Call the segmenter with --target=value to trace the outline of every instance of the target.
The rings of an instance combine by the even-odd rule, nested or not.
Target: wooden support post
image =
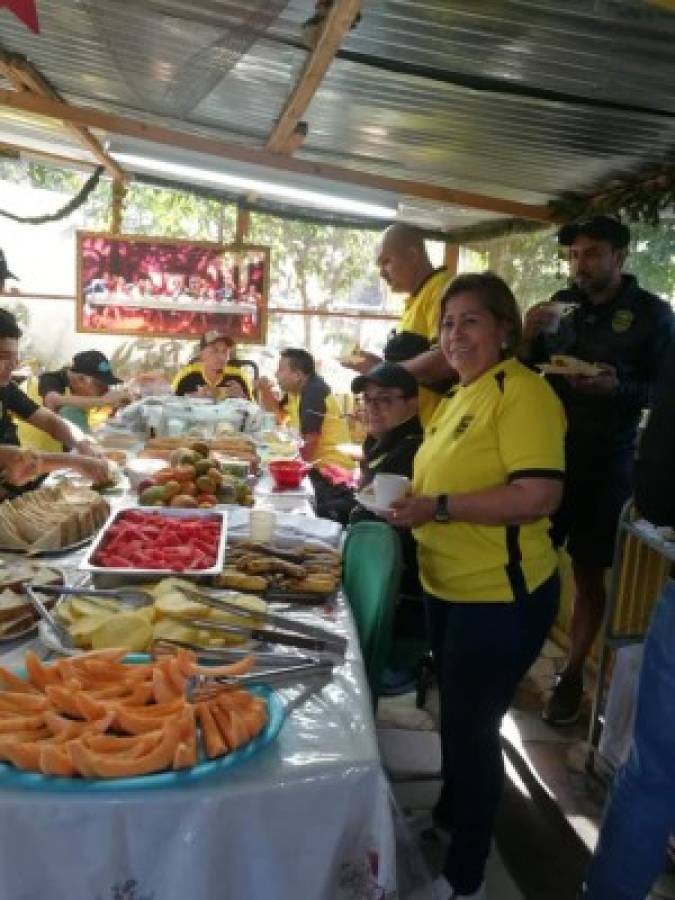
[[[121,233],[122,229],[123,212],[124,200],[127,190],[125,181],[117,178],[113,180],[112,187],[111,229],[111,233],[117,235]]]
[[[235,241],[238,245],[244,243],[250,231],[250,212],[249,210],[238,205],[237,208],[237,214],[235,236]]]
[[[459,253],[460,247],[456,244],[446,243],[445,248],[445,258],[444,263],[449,275],[453,277],[458,274],[459,258]]]

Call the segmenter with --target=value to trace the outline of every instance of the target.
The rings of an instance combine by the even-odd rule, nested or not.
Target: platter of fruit
[[[212,575],[222,571],[224,560],[227,529],[227,512],[209,509],[187,510],[177,508],[144,510],[139,508],[125,508],[112,513],[79,567],[92,573],[112,573],[132,575],[145,574],[169,574],[179,572],[196,575]]]
[[[207,444],[196,442],[187,447],[180,447],[171,452],[168,465],[160,468],[141,480],[137,486],[139,504],[143,506],[189,508],[207,508],[222,504],[253,506],[252,489],[239,468],[239,475],[232,474],[233,468],[231,464],[211,455]]]

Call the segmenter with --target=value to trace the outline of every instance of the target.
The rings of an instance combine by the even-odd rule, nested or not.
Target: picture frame
[[[223,244],[166,237],[77,231],[77,331],[144,337],[198,339],[205,331],[216,330],[230,337],[237,343],[266,343],[270,263],[270,247],[244,243]]]

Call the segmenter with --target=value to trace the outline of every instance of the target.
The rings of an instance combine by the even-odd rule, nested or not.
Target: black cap
[[[3,281],[9,279],[19,280],[17,276],[8,269],[7,265],[6,258],[2,249],[0,247],[0,281]]]
[[[570,246],[579,235],[610,243],[614,249],[625,249],[630,244],[630,229],[617,218],[603,215],[599,215],[590,219],[577,222],[570,223],[562,227],[558,233],[558,241],[561,246]]]
[[[362,393],[369,384],[390,388],[400,388],[405,397],[417,396],[418,386],[416,379],[408,371],[398,364],[388,362],[384,362],[377,365],[366,374],[357,376],[352,382],[351,389],[354,394]]]
[[[70,371],[76,374],[86,375],[94,378],[109,386],[115,385],[121,383],[121,379],[117,378],[112,372],[111,366],[107,357],[99,351],[95,350],[91,350],[78,353],[74,355],[72,363],[70,367]]]

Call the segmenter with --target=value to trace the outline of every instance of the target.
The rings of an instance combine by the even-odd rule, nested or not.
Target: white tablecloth
[[[352,619],[343,601],[327,618],[323,611],[304,611],[296,615],[331,627],[350,638],[347,659],[328,684],[303,697],[298,687],[281,692],[288,705],[288,717],[276,741],[247,762],[193,786],[108,794],[40,792],[0,787],[0,898],[7,900],[283,900],[393,900],[396,895],[395,844],[387,782],[380,765],[367,686]],[[6,653],[0,663],[16,665],[25,647]]]

